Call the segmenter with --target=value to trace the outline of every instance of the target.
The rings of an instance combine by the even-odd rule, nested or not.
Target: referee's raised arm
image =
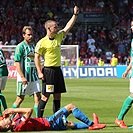
[[[77,17],[79,13],[79,9],[76,5],[74,8],[74,10],[73,14],[71,18],[68,22],[64,28],[65,29],[62,29],[64,32],[66,36],[75,23]]]

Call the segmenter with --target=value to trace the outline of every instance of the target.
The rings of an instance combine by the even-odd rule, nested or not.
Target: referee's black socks
[[[60,100],[53,100],[53,111],[54,113],[58,111],[60,108]]]

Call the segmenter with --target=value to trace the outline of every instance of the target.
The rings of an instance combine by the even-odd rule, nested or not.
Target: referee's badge
[[[46,92],[54,92],[54,85],[46,85]]]

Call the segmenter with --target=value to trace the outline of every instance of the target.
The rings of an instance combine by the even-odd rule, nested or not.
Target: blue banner
[[[125,70],[126,70],[127,66],[118,66],[120,65],[116,66],[117,72],[117,76],[118,78],[122,78],[122,75]]]
[[[110,66],[106,66],[100,67],[96,66],[90,67],[92,66],[86,66],[78,67],[78,70],[76,66],[71,66],[69,67],[62,67],[62,71],[63,71],[64,78],[77,78],[75,77],[82,78],[120,78],[122,77],[122,73],[125,71],[127,66],[118,66],[114,67]]]

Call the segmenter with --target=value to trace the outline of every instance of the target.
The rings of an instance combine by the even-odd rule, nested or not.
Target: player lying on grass
[[[35,131],[54,130],[65,130],[69,128],[74,129],[84,129],[95,130],[102,129],[106,127],[106,124],[100,124],[98,121],[98,117],[94,112],[93,114],[94,122],[93,122],[87,118],[87,116],[73,104],[69,103],[71,104],[69,104],[62,108],[54,114],[52,116],[44,118],[31,118],[32,110],[33,112],[32,108],[10,108],[6,109],[3,113],[3,120],[0,121],[0,131],[5,131],[3,132],[10,130],[14,132],[25,131]],[[67,120],[67,117],[72,113],[74,117],[83,122],[72,122]],[[11,114],[16,114],[12,120],[9,118],[13,115]]]

